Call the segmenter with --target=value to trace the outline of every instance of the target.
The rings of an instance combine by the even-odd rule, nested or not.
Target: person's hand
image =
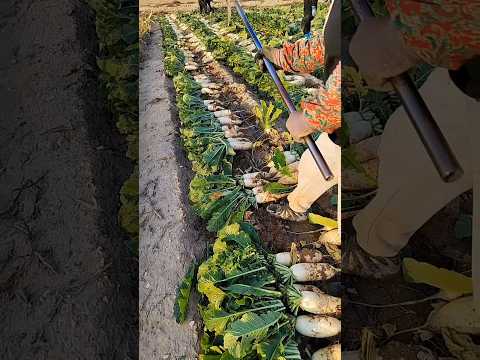
[[[273,65],[276,65],[274,61],[274,53],[276,49],[274,48],[264,46],[261,50],[257,50],[257,52],[255,55],[255,61],[259,67],[262,72],[267,72],[264,61],[263,62],[264,58],[268,59]]]
[[[388,79],[403,73],[421,62],[421,61],[412,49],[406,46],[401,33],[389,18],[373,18],[362,21],[352,39],[349,48],[350,54],[357,65],[361,74],[371,88],[383,91],[393,89],[388,83]]]
[[[295,112],[291,113],[286,123],[286,127],[292,136],[295,142],[303,143],[305,141],[301,139],[317,130],[314,127],[310,125],[302,112]]]

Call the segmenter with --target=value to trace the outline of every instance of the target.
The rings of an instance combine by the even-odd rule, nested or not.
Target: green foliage
[[[295,335],[294,318],[288,314],[283,301],[283,293],[276,288],[275,270],[272,258],[257,244],[258,236],[249,224],[230,224],[219,231],[217,239],[213,246],[213,255],[200,265],[198,273],[198,290],[207,300],[207,304],[201,307],[201,313],[205,326],[205,333],[202,339],[200,359],[297,359],[298,349],[292,341]]]
[[[287,176],[292,176],[292,174],[286,162],[286,158],[285,157],[284,152],[277,148],[274,152],[272,159],[275,169],[279,171],[282,175]]]
[[[196,273],[196,263],[192,263],[184,278],[180,284],[177,290],[177,294],[174,306],[174,312],[177,323],[183,323],[186,319],[191,291],[195,281]]]
[[[265,133],[269,133],[275,125],[279,119],[283,112],[281,109],[276,109],[274,104],[270,103],[268,104],[263,100],[261,100],[261,105],[255,108],[255,112],[258,123],[261,128]]]
[[[94,9],[96,20],[96,29],[99,45],[99,54],[97,58],[97,65],[100,70],[100,80],[104,95],[107,101],[107,107],[112,114],[120,133],[125,136],[128,144],[127,157],[131,159],[135,166],[130,178],[126,181],[121,190],[120,195],[121,205],[118,216],[121,225],[135,241],[134,249],[136,253],[138,236],[138,100],[138,4],[132,0],[88,0],[88,4]]]

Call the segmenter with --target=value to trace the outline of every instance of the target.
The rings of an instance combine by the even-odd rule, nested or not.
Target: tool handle
[[[316,144],[311,136],[307,136],[305,139],[307,145],[321,173],[325,180],[330,180],[333,178],[333,174]],[[264,58],[265,66],[273,80],[282,98],[290,113],[295,112],[296,108],[287,91],[281,81],[273,64],[268,59]],[[235,0],[235,7],[254,43],[258,51],[262,51],[263,47],[255,31],[249,21],[238,0]]]
[[[462,176],[463,172],[448,143],[442,132],[407,72],[389,79],[390,82],[400,99],[418,135],[426,150],[442,180],[446,182],[453,182]],[[351,0],[352,8],[354,12],[361,21],[375,16],[367,0]]]

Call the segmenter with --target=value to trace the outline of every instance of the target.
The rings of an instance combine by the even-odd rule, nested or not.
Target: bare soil
[[[34,2],[23,0],[4,0],[0,6],[0,37],[4,45],[0,57],[2,116],[0,126],[0,249],[0,317],[2,324],[0,331],[0,359],[132,359],[137,357],[137,264],[128,248],[128,239],[119,229],[117,218],[119,203],[118,195],[121,185],[132,169],[125,157],[125,145],[110,117],[102,107],[103,95],[99,93],[95,61],[97,49],[94,16],[85,4],[79,0]]]
[[[193,261],[199,262],[203,259],[208,243],[205,226],[193,213],[189,205],[188,196],[189,183],[192,177],[190,166],[181,147],[179,133],[179,121],[175,103],[175,91],[171,80],[164,74],[161,31],[154,25],[152,34],[146,48],[145,59],[140,68],[140,197],[139,201],[140,217],[140,308],[140,359],[196,359],[198,352],[198,343],[201,326],[196,307],[198,300],[195,295],[191,300],[191,307],[185,324],[176,324],[173,311],[177,287]]]

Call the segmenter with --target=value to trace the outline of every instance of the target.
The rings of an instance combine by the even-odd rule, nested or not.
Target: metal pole
[[[327,181],[333,178],[333,174],[327,164],[311,135],[304,138],[307,145],[317,165],[323,176]],[[296,108],[277,74],[274,66],[268,59],[264,58],[264,63],[276,86],[282,98],[290,113],[295,112]],[[235,7],[254,43],[258,51],[261,51],[263,47],[255,32],[238,0],[235,0]]]
[[[439,174],[443,181],[448,182],[452,182],[460,178],[463,174],[462,170],[439,126],[435,121],[426,104],[416,88],[411,78],[406,72],[389,80],[391,84],[399,97],[417,133]],[[351,0],[352,8],[361,21],[375,16],[367,0]]]

